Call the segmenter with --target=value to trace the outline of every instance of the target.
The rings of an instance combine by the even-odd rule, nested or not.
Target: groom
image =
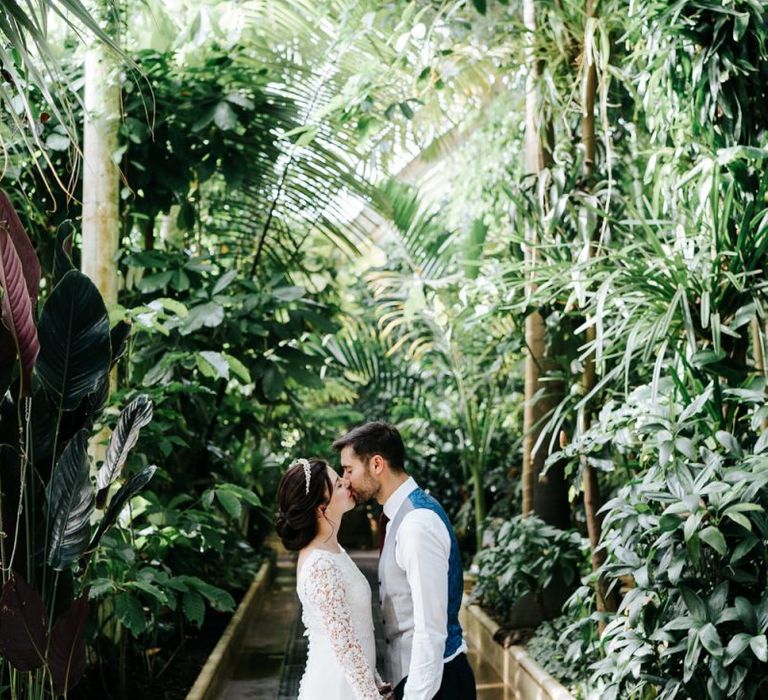
[[[396,700],[476,700],[474,676],[466,656],[467,648],[458,619],[463,587],[461,559],[453,529],[443,509],[435,499],[423,491],[404,470],[405,450],[400,434],[394,426],[383,422],[370,422],[355,428],[332,444],[340,452],[341,464],[355,501],[359,504],[374,498],[383,506],[380,541],[379,582],[387,645],[386,679],[393,683]]]

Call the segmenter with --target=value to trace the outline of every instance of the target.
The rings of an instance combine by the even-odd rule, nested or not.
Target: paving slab
[[[295,556],[283,555],[279,557],[274,584],[252,628],[247,631],[237,657],[232,675],[219,700],[296,700],[300,681],[306,661],[307,645],[300,613],[300,606],[295,589]],[[376,636],[377,666],[382,669],[385,647],[381,613],[378,603],[377,551],[350,551],[350,555],[364,573],[372,588],[372,611]],[[470,649],[468,657],[476,676],[478,700],[515,700],[491,666],[483,661],[476,650]]]

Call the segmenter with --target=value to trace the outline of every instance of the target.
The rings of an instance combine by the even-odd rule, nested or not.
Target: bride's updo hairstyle
[[[316,537],[318,529],[316,508],[329,502],[333,486],[328,471],[329,463],[319,459],[309,459],[310,477],[308,493],[305,471],[301,463],[295,464],[288,469],[281,479],[278,490],[278,505],[279,511],[276,523],[276,531],[286,549],[298,552]]]

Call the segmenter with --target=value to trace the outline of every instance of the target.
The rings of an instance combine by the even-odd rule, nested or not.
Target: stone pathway
[[[307,653],[307,641],[303,634],[304,628],[300,618],[300,606],[295,591],[295,559],[289,555],[279,557],[275,581],[261,612],[257,616],[258,623],[248,630],[239,653],[232,676],[219,700],[295,700]],[[469,658],[476,675],[479,700],[515,700],[493,669],[478,658],[476,651],[470,649]],[[373,589],[372,601],[377,601],[377,552],[349,551],[352,557],[366,576]],[[384,638],[379,606],[374,602],[373,613],[377,644],[377,665],[383,668]]]

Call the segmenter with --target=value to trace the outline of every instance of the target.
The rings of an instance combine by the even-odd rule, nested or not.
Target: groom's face
[[[344,476],[349,483],[352,496],[356,504],[363,504],[375,498],[380,490],[380,484],[371,471],[369,461],[356,454],[352,446],[345,446],[340,453],[340,458]]]

